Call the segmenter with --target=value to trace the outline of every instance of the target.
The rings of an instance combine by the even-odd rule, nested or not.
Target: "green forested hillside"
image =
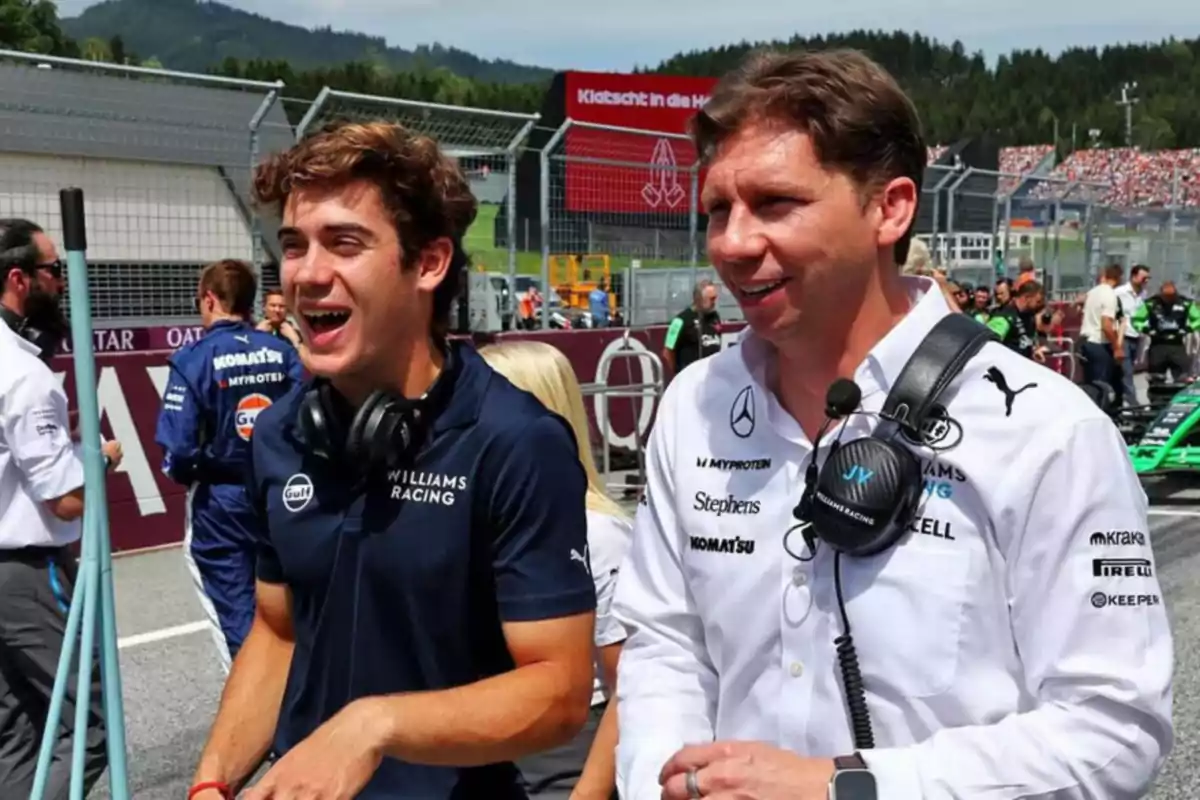
[[[529,111],[540,108],[551,72],[504,62],[487,62],[460,51],[434,47],[413,53],[387,48],[382,40],[366,36],[307,31],[217,4],[183,0],[109,0],[60,25],[51,0],[0,0],[0,46],[125,63],[147,63],[261,79],[284,79],[289,97],[312,97],[324,85],[345,90],[454,104]],[[1056,131],[1061,152],[1091,144],[1120,145],[1125,143],[1124,110],[1116,104],[1122,83],[1137,81],[1139,102],[1133,113],[1133,144],[1149,149],[1200,147],[1200,38],[1146,44],[1071,49],[1055,58],[1042,51],[1013,51],[993,65],[958,42],[945,43],[911,32],[858,31],[847,34],[795,38],[768,44],[785,48],[857,47],[882,62],[912,95],[923,118],[928,141],[948,143],[969,135],[992,132],[1002,144],[1051,143]],[[721,75],[756,44],[743,43],[674,55],[649,71],[706,76]],[[110,19],[111,27],[86,29],[80,21]]]
[[[445,67],[459,76],[503,83],[522,83],[548,78],[550,70],[501,61],[484,60],[464,51],[435,45],[412,51],[389,47],[384,39],[360,33],[334,31],[327,28],[310,30],[206,0],[107,0],[86,9],[79,17],[61,19],[62,30],[80,43],[92,38],[106,41],[118,35],[130,51],[154,58],[170,68],[186,71],[202,71],[229,58],[285,61],[297,69],[334,66],[358,60],[392,70]]]

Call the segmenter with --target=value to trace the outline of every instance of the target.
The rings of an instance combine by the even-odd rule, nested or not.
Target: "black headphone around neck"
[[[834,447],[819,470],[810,469],[802,509],[816,536],[838,552],[857,557],[875,555],[898,543],[917,513],[922,494],[923,478],[921,461],[911,448],[897,438],[904,434],[913,442],[921,441],[922,432],[939,400],[970,359],[995,335],[991,330],[964,314],[950,314],[938,322],[917,348],[901,372],[880,411],[881,422],[869,436]]]
[[[452,347],[445,347],[443,369],[423,396],[412,400],[387,390],[373,391],[357,410],[325,379],[316,380],[301,401],[296,422],[300,438],[311,451],[323,458],[364,469],[369,468],[394,468],[409,461],[423,442],[429,425],[446,403],[457,372],[457,359]]]

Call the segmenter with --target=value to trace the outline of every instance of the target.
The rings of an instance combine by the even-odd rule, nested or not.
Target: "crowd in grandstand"
[[[1001,148],[998,170],[1006,176],[1027,175],[1043,167],[1041,174],[1050,180],[1034,180],[1026,184],[1030,198],[1049,199],[1066,195],[1071,199],[1086,200],[1119,208],[1168,207],[1174,203],[1181,207],[1200,208],[1200,148],[1153,151],[1127,147],[1079,149],[1051,169],[1044,169],[1043,164],[1054,148],[1048,144]],[[1000,181],[999,193],[1006,194],[1022,188],[1023,180],[1004,176]],[[947,147],[940,145],[927,148],[931,165],[946,152]],[[1070,188],[1075,181],[1084,184]]]

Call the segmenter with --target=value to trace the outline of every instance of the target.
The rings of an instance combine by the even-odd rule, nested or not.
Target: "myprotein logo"
[[[286,375],[283,372],[275,371],[269,372],[240,375],[234,375],[220,381],[220,388],[236,387],[250,385],[258,385],[280,383],[286,379]]]
[[[1136,531],[1108,531],[1106,532],[1095,532],[1090,536],[1089,541],[1092,546],[1144,546],[1146,542],[1145,533]]]
[[[755,515],[759,513],[761,508],[760,500],[742,500],[730,495],[723,497],[715,497],[701,491],[695,495],[693,508],[697,511],[701,511],[718,516],[727,515]]]
[[[697,457],[697,467],[701,469],[710,469],[729,472],[740,471],[757,471],[769,469],[771,465],[771,458],[743,460]]]
[[[1151,577],[1153,572],[1151,563],[1149,559],[1141,558],[1115,559],[1101,559],[1093,559],[1093,577],[1109,577],[1113,578],[1128,577]]]
[[[755,428],[755,395],[753,386],[747,385],[736,395],[730,410],[730,427],[734,434],[741,438],[748,438],[753,432]]]
[[[285,508],[293,513],[303,510],[310,502],[314,494],[314,487],[312,481],[306,474],[298,473],[289,478],[282,491],[282,498]]]

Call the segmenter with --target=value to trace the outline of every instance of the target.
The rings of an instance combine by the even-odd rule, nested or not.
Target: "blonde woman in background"
[[[540,342],[509,342],[482,347],[479,354],[497,371],[517,387],[533,394],[550,410],[564,418],[573,429],[589,486],[587,495],[588,551],[584,556],[594,580],[597,599],[595,636],[597,668],[591,718],[576,739],[567,745],[518,762],[531,796],[541,799],[604,800],[615,798],[615,751],[617,739],[616,703],[608,700],[615,696],[617,661],[627,633],[610,611],[619,567],[629,547],[631,523],[627,514],[606,494],[594,462],[582,393],[570,362],[556,347]]]
[[[954,296],[953,288],[949,284],[948,277],[946,271],[932,262],[932,256],[928,246],[923,240],[915,238],[911,241],[907,260],[901,269],[902,274],[932,277],[938,284],[951,308],[956,311],[961,311],[961,307]]]

